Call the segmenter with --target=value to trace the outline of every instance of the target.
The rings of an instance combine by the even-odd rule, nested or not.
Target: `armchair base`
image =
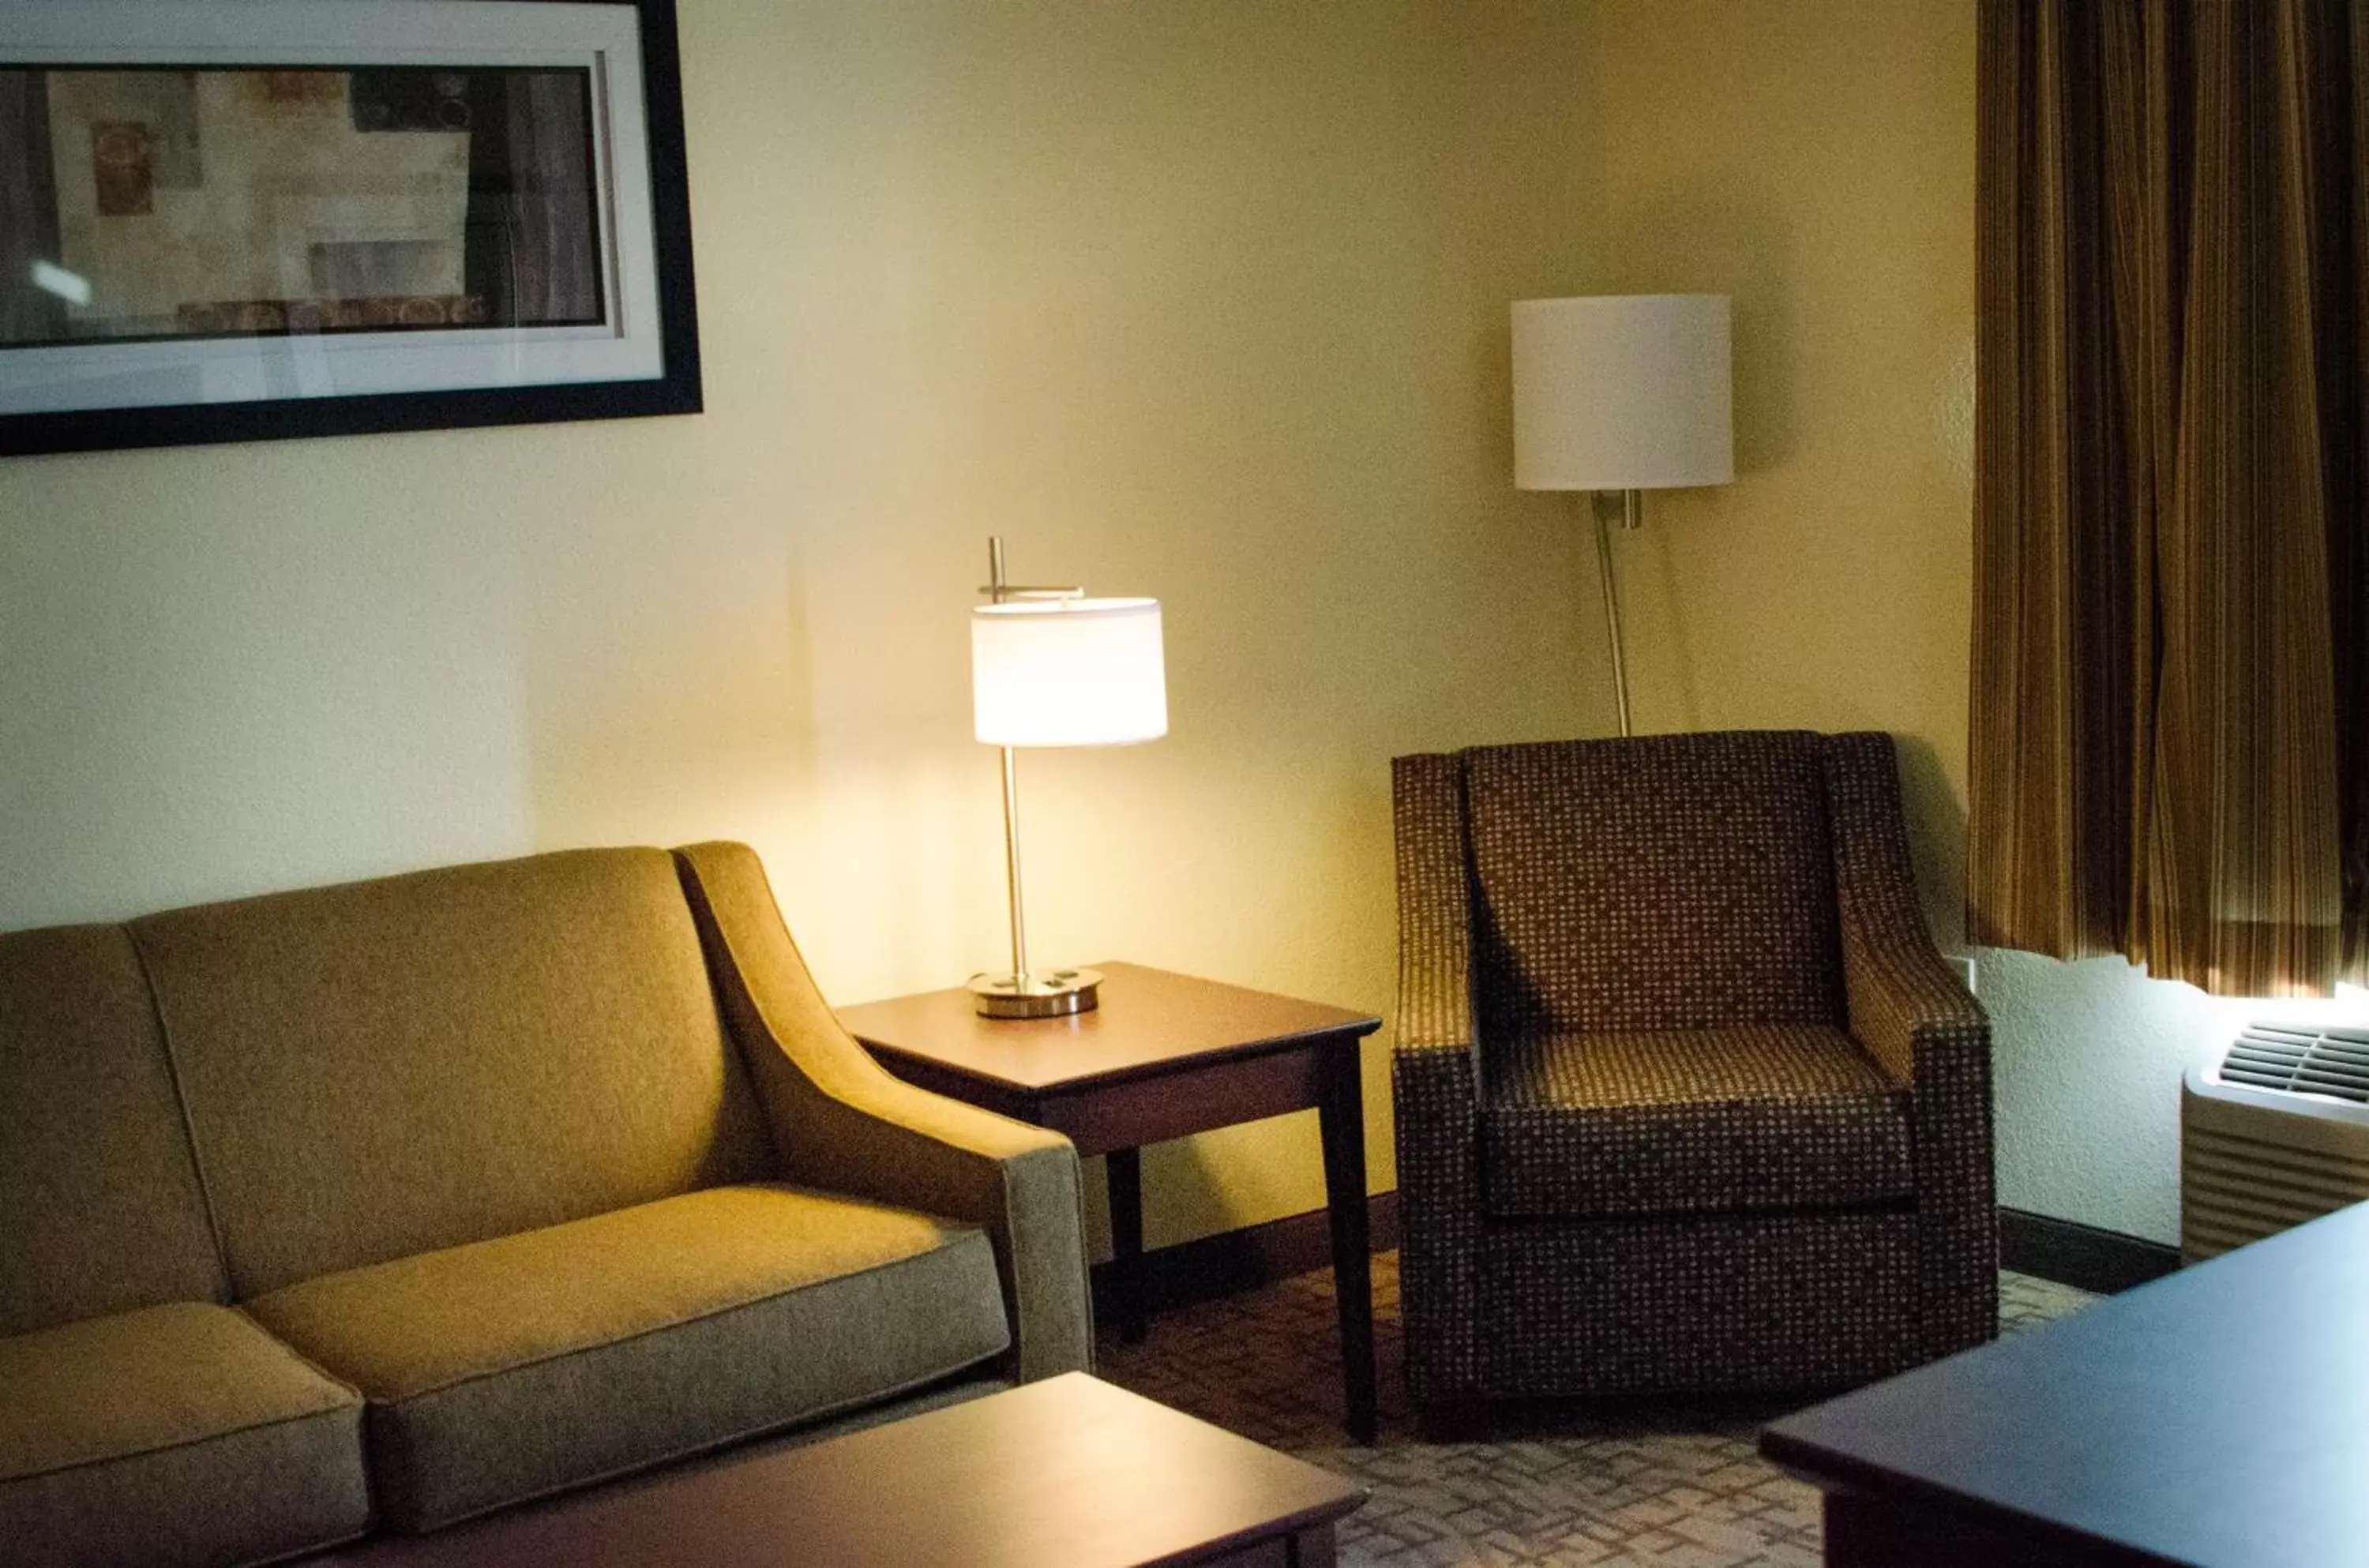
[[[1899,1210],[1797,1216],[1682,1217],[1638,1221],[1484,1228],[1477,1262],[1482,1395],[1550,1395],[1776,1391],[1837,1386],[1883,1377],[1922,1359],[1916,1216]]]

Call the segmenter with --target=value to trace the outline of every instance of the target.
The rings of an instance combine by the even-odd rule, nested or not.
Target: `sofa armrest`
[[[719,1003],[769,1115],[784,1168],[793,1180],[979,1224],[992,1239],[1013,1336],[1013,1362],[1022,1381],[1092,1368],[1092,1311],[1085,1267],[1079,1158],[1067,1139],[901,1082],[885,1070],[847,1034],[817,989],[779,913],[760,860],[744,844],[707,843],[677,850],[675,856],[715,979]]]
[[[1899,793],[1896,758],[1891,738],[1878,733],[1835,736],[1827,743],[1826,773],[1833,827],[1848,1024],[1854,1040],[1911,1096],[1915,1183],[1924,1242],[1930,1354],[1936,1356],[1992,1338],[1996,1332],[1997,1227],[1995,1191],[1990,1025],[1986,1013],[1934,946],[1919,907]]]

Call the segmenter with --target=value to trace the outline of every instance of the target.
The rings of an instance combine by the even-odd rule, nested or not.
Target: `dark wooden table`
[[[1106,975],[1096,1010],[1070,1017],[1017,1021],[980,1018],[967,990],[951,989],[842,1009],[841,1020],[893,1073],[915,1084],[1069,1136],[1082,1155],[1104,1155],[1122,1333],[1139,1338],[1143,1325],[1140,1147],[1148,1144],[1312,1107],[1319,1113],[1349,1431],[1359,1442],[1371,1442],[1375,1429],[1369,1234],[1359,1044],[1381,1021],[1366,1014],[1129,964],[1094,965]]]
[[[1332,1568],[1337,1522],[1362,1504],[1363,1492],[1326,1471],[1086,1376],[1073,1373],[820,1443],[759,1449],[597,1487],[418,1537],[384,1537],[314,1562],[360,1568],[1149,1568],[1152,1565],[1223,1564],[1230,1568]]]
[[[2369,1563],[2369,1204],[2359,1205],[2049,1323],[1775,1422],[1760,1436],[1765,1456],[1825,1489],[1826,1562],[1853,1568],[1951,1568],[1991,1563],[2042,1568],[2068,1564],[2178,1565],[2187,1568],[2331,1568]]]

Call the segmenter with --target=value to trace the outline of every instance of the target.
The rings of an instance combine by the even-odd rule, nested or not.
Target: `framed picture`
[[[0,455],[698,412],[702,399],[674,0],[0,0]]]

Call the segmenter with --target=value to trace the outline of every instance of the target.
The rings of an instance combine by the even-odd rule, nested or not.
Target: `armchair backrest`
[[[1460,753],[1471,884],[1474,987],[1482,1036],[1551,1029],[1682,1029],[1757,1023],[1839,1023],[1844,1013],[1838,915],[1822,736],[1812,733],[1745,731],[1481,748]]]

